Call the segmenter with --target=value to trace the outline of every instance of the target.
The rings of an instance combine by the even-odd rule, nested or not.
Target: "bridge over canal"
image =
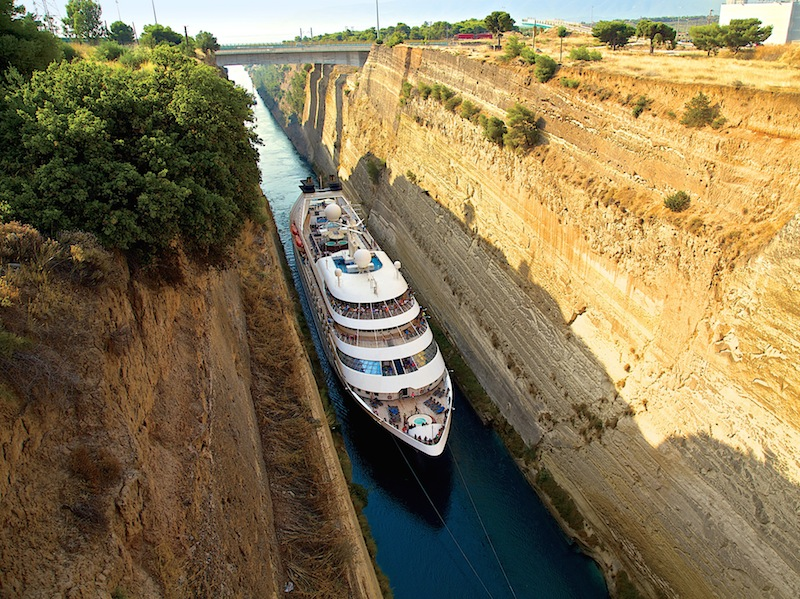
[[[369,54],[371,44],[303,44],[289,45],[282,44],[278,45],[250,46],[225,46],[216,52],[216,65],[221,66],[261,64],[313,64],[334,65],[363,66]]]

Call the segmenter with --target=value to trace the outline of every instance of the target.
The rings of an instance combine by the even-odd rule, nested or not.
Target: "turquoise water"
[[[374,424],[344,393],[318,347],[353,469],[353,479],[369,491],[365,512],[378,547],[378,565],[389,576],[396,599],[547,598],[591,598],[608,596],[602,576],[596,565],[568,542],[520,473],[495,434],[482,424],[456,388],[454,420],[446,452],[439,458],[431,459],[399,446],[393,437]],[[298,181],[313,173],[288,141],[259,100],[255,110],[258,121],[257,132],[265,144],[260,149],[263,189],[270,202],[290,264],[294,268],[287,214],[299,194]],[[231,79],[251,88],[242,68],[230,68]]]

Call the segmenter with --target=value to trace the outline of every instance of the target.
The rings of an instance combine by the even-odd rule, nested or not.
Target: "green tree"
[[[592,35],[600,41],[607,44],[614,50],[627,44],[630,38],[634,36],[636,32],[635,28],[623,21],[619,20],[613,21],[599,21],[592,27]]]
[[[761,21],[756,18],[751,18],[747,19],[732,19],[727,26],[722,27],[723,32],[724,45],[736,55],[741,49],[741,48],[762,43],[772,34],[773,28],[772,26],[761,27]]]
[[[694,46],[699,50],[706,51],[708,56],[718,53],[719,49],[725,45],[725,34],[723,30],[717,23],[708,25],[689,27],[689,35]]]
[[[536,65],[534,70],[534,74],[539,82],[544,83],[550,80],[554,75],[558,67],[556,61],[550,57],[544,54],[538,54],[536,57]]]
[[[635,34],[637,37],[649,39],[650,43],[650,54],[653,54],[655,46],[669,42],[674,43],[676,36],[676,30],[664,23],[651,21],[647,19],[643,19],[638,22],[636,27]]]
[[[590,50],[584,46],[578,46],[569,51],[569,58],[573,60],[586,61],[598,61],[602,60],[602,54],[596,50]]]
[[[0,104],[0,121],[8,125],[0,130],[0,169],[8,175],[0,179],[0,201],[9,204],[11,218],[30,224],[49,236],[63,230],[81,230],[92,233],[107,247],[129,251],[144,258],[167,252],[179,240],[189,250],[214,257],[232,243],[245,219],[253,214],[260,198],[255,137],[247,125],[252,118],[250,94],[218,75],[214,68],[182,56],[177,49],[161,46],[151,53],[152,69],[134,71],[91,61],[55,64],[33,76],[30,82],[19,82],[6,91],[6,102]]]
[[[496,117],[484,117],[480,119],[483,128],[484,134],[489,140],[501,146],[503,145],[503,140],[507,131],[506,123],[503,120]]]
[[[712,105],[708,96],[701,92],[697,92],[699,93],[686,103],[685,110],[680,122],[686,126],[700,128],[708,125],[717,128],[723,124],[725,120],[720,114],[720,108],[719,104]]]
[[[122,45],[132,44],[135,40],[133,28],[121,21],[116,21],[111,24],[109,34],[110,39]]]
[[[510,16],[509,13],[502,11],[495,11],[484,17],[484,24],[487,30],[496,36],[498,41],[496,45],[500,46],[500,38],[503,32],[512,30],[515,22]]]
[[[102,7],[92,0],[69,0],[66,6],[66,11],[67,15],[63,20],[64,28],[68,36],[87,42],[93,42],[105,36],[107,32],[103,24],[102,17]]]
[[[220,49],[220,45],[218,43],[217,38],[210,33],[205,31],[200,31],[195,38],[195,41],[198,48],[206,54],[212,53]]]
[[[158,24],[154,24],[144,26],[142,35],[140,37],[140,43],[145,46],[152,48],[162,44],[177,46],[184,42],[184,37],[178,33],[174,31],[169,27]]]
[[[503,137],[504,145],[521,150],[526,150],[532,148],[539,140],[540,133],[537,127],[537,117],[535,113],[521,104],[517,103],[512,108],[507,111],[507,131]]]
[[[563,62],[562,61],[563,53],[563,42],[564,38],[568,36],[569,32],[565,26],[559,26],[557,31],[557,35],[560,41],[560,46],[559,63]]]
[[[15,6],[12,0],[0,0],[0,73],[5,72],[9,67],[13,67],[25,76],[29,76],[36,70],[44,69],[49,63],[64,58],[66,45],[48,31],[42,30],[42,24],[30,14],[26,14],[23,6]]]
[[[522,51],[525,47],[525,44],[516,36],[510,36],[506,42],[504,58],[508,60],[521,55]]]

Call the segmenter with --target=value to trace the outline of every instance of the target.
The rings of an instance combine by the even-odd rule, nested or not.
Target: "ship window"
[[[353,357],[346,354],[337,348],[337,353],[340,360],[344,365],[353,370],[367,374],[381,376],[392,376],[414,372],[427,364],[437,355],[438,347],[433,340],[426,349],[406,358],[390,360],[380,361],[367,360]]]

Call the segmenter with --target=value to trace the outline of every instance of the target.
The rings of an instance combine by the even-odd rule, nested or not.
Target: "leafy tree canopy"
[[[744,47],[758,44],[763,42],[772,34],[773,26],[761,27],[761,21],[754,18],[750,19],[733,19],[728,25],[720,26],[716,24],[702,26],[690,27],[689,32],[693,45],[699,49],[706,51],[708,55],[716,54],[720,48],[726,47],[736,54]]]
[[[102,20],[102,10],[99,4],[91,0],[69,0],[66,6],[66,11],[67,15],[63,20],[64,28],[68,36],[72,37],[88,42],[92,42],[106,36],[106,30]]]
[[[677,31],[665,23],[643,19],[637,23],[635,34],[638,37],[645,38],[650,40],[650,53],[653,54],[655,45],[660,44],[671,43],[675,42]]]
[[[706,51],[709,56],[718,52],[721,47],[724,47],[724,33],[722,29],[717,23],[707,25],[690,27],[689,30],[689,35],[694,46],[700,50]]]
[[[181,44],[184,40],[184,37],[171,29],[171,27],[158,24],[152,24],[144,26],[142,35],[140,37],[140,43],[145,46],[153,48],[159,45],[164,44],[176,46]]]
[[[121,21],[116,21],[111,24],[109,34],[108,36],[111,40],[123,45],[132,44],[135,40],[133,27]]]
[[[537,125],[537,117],[535,113],[521,104],[517,103],[507,111],[507,130],[504,136],[504,145],[508,147],[515,148],[522,151],[530,149],[538,142],[540,135]]]
[[[513,18],[510,17],[509,13],[502,11],[495,11],[484,18],[484,23],[489,32],[496,34],[512,30],[515,22]]]
[[[35,73],[29,82],[17,81],[5,88],[0,105],[0,170],[6,174],[0,181],[0,203],[9,206],[4,218],[22,221],[51,236],[62,230],[81,230],[92,233],[107,247],[130,251],[145,258],[161,254],[178,241],[194,252],[214,256],[234,240],[244,220],[253,214],[259,200],[255,137],[246,124],[252,117],[250,95],[219,76],[214,69],[183,56],[177,48],[157,47],[151,54],[152,69],[133,70],[90,61],[52,64],[47,70]]]
[[[205,31],[200,31],[195,38],[195,41],[198,48],[207,54],[219,50],[220,46],[215,36],[210,33]]]
[[[42,24],[36,20],[30,13],[26,14],[24,6],[15,6],[12,0],[0,0],[0,72],[5,72],[9,67],[13,67],[25,76],[29,76],[36,70],[44,69],[50,63],[65,57],[65,52],[68,47],[51,33],[41,29]]]
[[[724,40],[725,46],[731,50],[734,54],[738,53],[741,48],[762,43],[772,34],[773,28],[771,25],[766,27],[761,27],[761,21],[756,18],[750,18],[748,19],[732,19],[728,25],[722,27],[724,34]]]
[[[592,35],[600,41],[607,44],[614,50],[627,44],[630,38],[634,36],[636,32],[635,28],[623,21],[619,20],[613,21],[599,21],[592,27]]]

